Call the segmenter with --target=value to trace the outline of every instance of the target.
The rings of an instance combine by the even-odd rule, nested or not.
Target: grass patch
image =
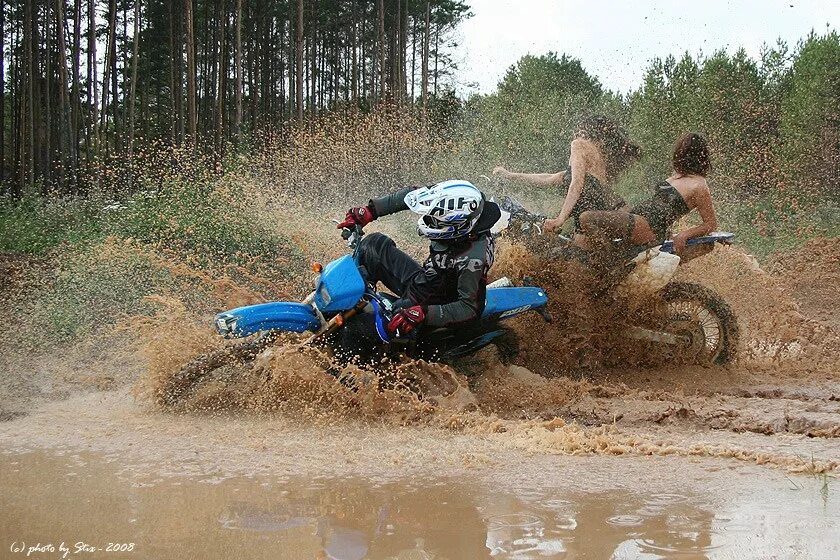
[[[81,199],[46,199],[34,196],[17,201],[7,198],[0,198],[0,252],[20,254],[43,255],[62,243],[78,244],[102,237],[101,226],[97,218],[98,211],[92,202]]]

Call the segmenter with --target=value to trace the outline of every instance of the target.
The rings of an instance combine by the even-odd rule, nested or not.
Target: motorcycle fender
[[[537,287],[488,287],[486,294],[486,303],[482,318],[487,319],[500,320],[515,316],[533,309],[539,309],[545,306],[548,300],[544,291]]]
[[[674,277],[680,262],[680,256],[654,249],[640,254],[634,261],[636,265],[629,275],[622,281],[618,288],[617,293],[629,297],[655,293],[662,289]]]
[[[214,323],[218,332],[225,337],[244,337],[262,331],[276,331],[301,333],[307,331],[317,331],[320,326],[320,322],[311,306],[302,303],[290,302],[273,302],[242,307],[221,313],[216,316]]]

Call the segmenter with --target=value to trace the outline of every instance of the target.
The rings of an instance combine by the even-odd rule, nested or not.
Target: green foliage
[[[152,244],[188,257],[191,264],[204,268],[234,264],[239,265],[256,260],[267,262],[274,262],[281,252],[292,257],[296,250],[278,234],[270,231],[254,217],[249,214],[243,202],[244,194],[236,184],[212,184],[206,185],[197,184],[187,185],[180,184],[163,191],[138,194],[103,214],[103,231],[125,238],[131,238],[147,244]]]
[[[471,98],[466,104],[457,130],[458,142],[453,159],[474,176],[501,164],[520,172],[552,172],[564,168],[575,123],[585,114],[605,113],[628,127],[631,138],[643,147],[643,161],[631,168],[615,187],[631,204],[648,196],[650,186],[670,174],[673,141],[688,130],[703,133],[709,139],[714,167],[710,180],[722,227],[736,231],[740,239],[759,254],[766,254],[772,247],[790,245],[815,234],[837,234],[840,193],[840,39],[833,31],[820,36],[813,33],[792,50],[783,42],[764,48],[759,61],[751,59],[742,48],[732,54],[720,50],[709,56],[668,57],[651,61],[640,88],[623,98],[604,91],[577,61],[565,55],[526,56],[510,68],[494,94]]]
[[[194,306],[206,303],[212,288],[205,279],[221,275],[236,278],[249,288],[266,289],[249,283],[248,273],[279,281],[300,273],[305,267],[305,260],[300,250],[281,234],[269,228],[250,210],[241,175],[234,173],[230,179],[209,176],[191,181],[176,176],[160,182],[160,190],[141,192],[116,202],[104,203],[97,199],[45,200],[36,198],[15,202],[7,200],[0,204],[0,252],[51,255],[56,268],[39,279],[40,286],[29,294],[23,294],[21,304],[29,310],[23,316],[20,334],[39,333],[36,340],[20,340],[21,344],[49,345],[62,343],[112,327],[121,317],[152,311],[145,296],[163,293],[179,293]],[[248,268],[242,279],[237,267]]]
[[[79,247],[66,254],[55,277],[47,288],[39,291],[32,306],[33,311],[26,319],[29,331],[42,333],[41,343],[61,343],[96,332],[103,327],[110,327],[120,318],[128,314],[136,314],[152,310],[142,299],[160,290],[162,286],[172,285],[173,281],[169,274],[154,265],[146,254],[129,246],[112,242],[104,242],[90,247]]]
[[[716,172],[715,181],[731,192],[755,192],[757,183],[763,183],[773,132],[768,120],[768,111],[762,102],[763,84],[757,64],[749,58],[742,49],[731,56],[720,50],[707,59],[696,59],[687,54],[678,61],[672,57],[653,61],[646,74],[643,87],[630,97],[631,131],[644,148],[641,175],[648,184],[670,173],[670,159],[673,142],[682,133],[690,130],[704,133],[709,140]]]
[[[175,180],[160,190],[143,191],[122,200],[106,203],[98,199],[48,199],[33,197],[17,201],[5,198],[0,204],[0,253],[44,254],[57,248],[102,241],[109,236],[135,240],[189,257],[191,265],[207,268],[258,261],[275,263],[281,254],[287,259],[300,258],[299,251],[278,233],[274,232],[249,212],[245,193],[236,182],[218,179],[193,181]]]
[[[108,165],[99,171],[96,194],[84,199],[0,199],[0,252],[58,255],[59,269],[47,288],[38,292],[31,317],[57,340],[66,340],[113,322],[120,313],[142,311],[144,298],[162,288],[177,290],[183,281],[154,259],[171,257],[210,278],[218,273],[284,280],[304,270],[305,256],[281,225],[290,203],[321,216],[385,190],[408,183],[463,176],[478,182],[499,163],[517,171],[552,172],[566,167],[573,130],[583,116],[601,112],[621,122],[643,149],[643,161],[631,168],[615,188],[632,203],[646,197],[650,186],[670,173],[671,146],[678,135],[691,129],[709,137],[715,167],[710,179],[721,228],[735,231],[740,242],[761,257],[776,249],[793,246],[814,235],[840,236],[840,87],[840,37],[832,31],[821,36],[812,34],[791,50],[783,42],[764,49],[758,62],[742,51],[652,60],[640,89],[623,98],[608,91],[574,59],[565,55],[526,56],[508,70],[495,93],[460,101],[453,91],[443,88],[430,98],[427,122],[413,116],[410,111],[387,110],[349,117],[334,112],[278,137],[246,135],[239,152],[213,164],[189,151],[151,149],[135,154],[135,166]],[[542,211],[556,211],[561,199],[553,189],[539,189],[539,193],[522,191]],[[120,188],[127,175],[134,189]],[[148,56],[165,60],[163,50]],[[194,286],[186,291],[200,298]]]
[[[826,194],[836,201],[840,200],[840,109],[840,37],[834,30],[820,37],[813,33],[800,43],[787,80],[787,93],[781,103],[780,130],[783,141],[779,150],[781,158],[785,163],[785,178],[791,183],[796,184],[810,195]]]
[[[95,217],[97,212],[91,203],[78,199],[47,199],[37,196],[30,196],[17,201],[9,198],[0,198],[0,252],[8,253],[43,254],[61,243],[77,243],[97,238],[101,235],[99,224]]]
[[[510,68],[495,94],[474,97],[467,102],[458,132],[459,145],[457,159],[474,165],[484,164],[486,174],[495,165],[501,163],[514,168],[538,171],[559,170],[565,167],[569,154],[569,142],[574,128],[579,120],[585,116],[596,112],[608,114],[622,120],[622,104],[619,98],[603,90],[597,80],[584,70],[579,61],[565,55],[558,57],[554,52],[540,57],[526,56]]]
[[[530,55],[523,56],[514,66],[509,68],[503,80],[499,83],[497,95],[514,103],[526,105],[537,101],[545,95],[562,97],[579,96],[584,99],[597,100],[603,92],[600,84],[596,78],[589,75],[578,60],[565,54],[558,58],[556,53],[551,52],[538,57]]]

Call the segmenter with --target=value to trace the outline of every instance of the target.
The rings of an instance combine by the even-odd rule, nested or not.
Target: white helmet
[[[442,240],[456,239],[468,235],[477,222],[482,212],[484,204],[483,194],[471,182],[460,180],[449,180],[431,186],[413,190],[407,194],[404,200],[410,210],[422,216],[418,221],[418,234],[431,239]]]

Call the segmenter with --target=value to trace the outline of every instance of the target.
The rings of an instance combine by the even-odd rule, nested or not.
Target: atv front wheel
[[[677,357],[684,357],[687,361],[703,364],[724,364],[733,361],[736,355],[739,337],[739,329],[736,317],[729,305],[715,292],[701,285],[682,282],[674,282],[667,285],[660,293],[662,304],[660,315],[665,322],[659,328],[668,333],[687,339],[688,345],[677,351]]]

